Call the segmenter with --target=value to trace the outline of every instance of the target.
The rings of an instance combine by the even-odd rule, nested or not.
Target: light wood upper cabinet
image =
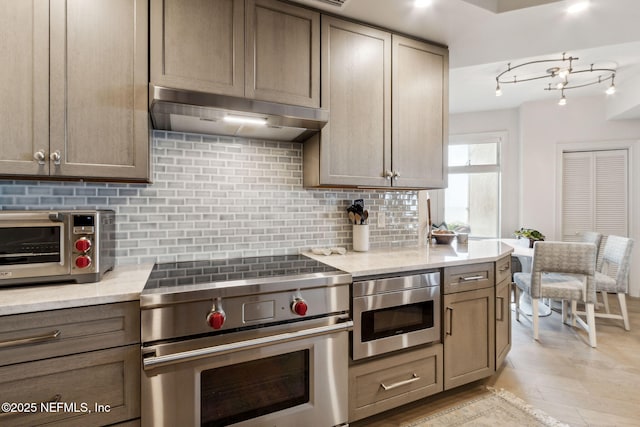
[[[0,17],[0,57],[4,59],[0,71],[0,174],[49,174],[49,162],[39,165],[34,159],[34,154],[41,149],[45,156],[49,146],[49,19],[49,2],[45,0],[35,1],[13,0],[4,0],[0,3],[2,10]]]
[[[11,12],[2,15],[0,31],[0,52],[11,59],[0,80],[0,91],[3,95],[3,104],[0,108],[1,138],[0,175],[28,175],[41,177],[95,178],[109,180],[149,180],[148,97],[147,93],[148,11],[147,2],[142,0],[64,0],[38,1],[4,0],[3,9]]]
[[[445,188],[447,180],[446,154],[448,127],[448,50],[366,26],[322,15],[321,53],[322,65],[322,107],[330,110],[330,122],[323,128],[319,137],[315,136],[304,144],[304,185],[308,187],[325,186],[347,186],[413,188]]]
[[[434,188],[445,188],[447,181],[447,162],[448,106],[448,50],[400,36],[393,35],[392,108],[392,153],[393,185],[403,187]]]
[[[330,122],[322,129],[320,137],[316,136],[304,144],[305,167],[305,186],[329,185],[381,187],[391,185],[384,172],[391,168],[391,34],[366,26],[322,15],[322,39],[321,48],[322,70],[322,107],[330,110]]]
[[[151,83],[161,86],[230,95],[243,96],[244,89],[244,0],[151,0],[151,48],[150,53]]]
[[[245,82],[245,96],[249,98],[310,107],[320,107],[320,13],[272,0],[247,0],[246,17]]]
[[[151,23],[151,83],[160,86],[312,107],[320,107],[320,60],[319,56],[320,36],[320,14],[316,12],[273,0],[152,0]]]

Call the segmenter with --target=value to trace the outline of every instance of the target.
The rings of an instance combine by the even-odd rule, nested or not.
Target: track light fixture
[[[551,91],[557,90],[561,91],[561,98],[558,105],[566,105],[565,90],[576,89],[602,83],[611,80],[610,84],[606,91],[608,95],[615,93],[616,89],[614,82],[616,69],[611,68],[597,67],[592,64],[584,69],[574,64],[580,58],[567,55],[563,53],[561,58],[553,58],[530,61],[514,66],[507,64],[507,69],[496,76],[496,96],[502,96],[502,85],[518,83],[542,79],[556,80],[543,89]],[[545,69],[540,70],[539,64],[553,65]],[[516,72],[522,72],[519,77]]]

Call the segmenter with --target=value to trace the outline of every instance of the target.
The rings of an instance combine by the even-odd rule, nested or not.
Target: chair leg
[[[620,307],[621,313],[623,319],[624,325],[625,330],[629,331],[630,327],[627,309],[626,302],[625,293],[618,293],[618,299]]]
[[[609,301],[608,300],[608,295],[606,291],[601,291],[601,294],[603,298],[603,303],[605,311],[605,313],[610,313]]]
[[[538,341],[539,339],[539,299],[537,298],[532,298],[531,304],[532,310],[533,335],[534,339],[534,340]]]
[[[571,303],[571,324],[574,328],[576,326],[576,322],[577,314],[576,315],[577,309],[577,302],[576,300],[572,300]]]
[[[586,309],[587,321],[589,341],[591,347],[596,348],[596,338],[595,319],[595,315],[594,304],[590,303],[586,304],[585,303]]]
[[[569,317],[568,312],[568,301],[566,300],[562,300],[562,322],[565,324],[567,324],[568,318]]]

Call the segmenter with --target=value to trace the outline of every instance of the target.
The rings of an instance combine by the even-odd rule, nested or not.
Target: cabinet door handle
[[[481,280],[485,278],[485,276],[483,275],[476,275],[474,276],[460,277],[459,281],[470,281]]]
[[[395,181],[396,180],[400,177],[400,174],[399,173],[394,171],[392,175],[392,177]]]
[[[56,150],[50,154],[50,158],[52,162],[53,161],[55,165],[60,165],[61,163],[61,154],[59,150]]]
[[[497,321],[503,321],[504,311],[504,297],[497,296],[496,299],[499,299],[500,301],[498,305],[499,305],[500,309],[500,314],[499,318],[496,318]]]
[[[60,330],[55,330],[50,333],[42,335],[28,337],[10,340],[0,341],[0,348],[4,348],[8,347],[17,346],[42,342],[57,339],[61,334]]]
[[[452,331],[453,313],[453,308],[451,307],[446,307],[447,312],[448,310],[449,318],[449,329],[446,333],[446,335],[452,336]]]
[[[390,385],[386,385],[383,383],[380,384],[381,386],[385,391],[390,390],[409,384],[420,380],[420,377],[416,375],[418,374],[413,373],[412,378],[394,383]]]
[[[383,176],[384,176],[386,180],[391,180],[394,176],[393,172],[389,170],[385,170]]]
[[[33,157],[40,165],[44,165],[45,163],[46,156],[45,151],[44,149],[40,149],[34,153]]]

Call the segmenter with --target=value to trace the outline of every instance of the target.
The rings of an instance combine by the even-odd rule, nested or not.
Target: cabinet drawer
[[[490,287],[493,287],[495,283],[494,278],[494,263],[481,263],[451,267],[444,268],[444,293],[447,294],[472,290]]]
[[[504,257],[496,262],[495,267],[496,283],[500,283],[504,280],[507,279],[511,280],[511,255]]]
[[[442,358],[443,354],[442,343],[423,348],[351,366],[349,370],[350,389],[349,394],[349,421],[352,422],[372,415],[439,392],[443,390],[442,375],[443,363]]]
[[[139,301],[109,304],[6,316],[0,318],[0,366],[88,351],[131,344],[140,342],[140,326]]]
[[[94,426],[105,425],[140,417],[140,348],[137,344],[124,347],[7,366],[0,368],[0,401],[31,404],[32,412],[0,413],[0,424],[15,426],[33,426],[41,424],[67,426]],[[97,405],[101,405],[102,410],[96,410]],[[55,404],[46,402],[59,402]]]

